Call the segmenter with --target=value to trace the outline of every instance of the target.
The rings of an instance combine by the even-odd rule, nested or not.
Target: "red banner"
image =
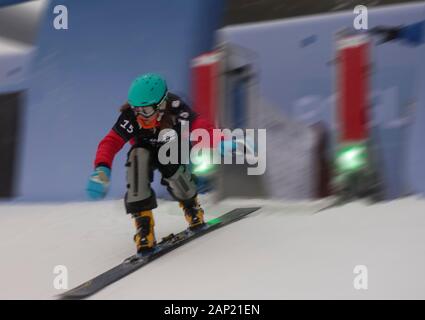
[[[340,131],[340,142],[346,142],[364,140],[368,137],[368,132],[367,128],[368,122],[368,104],[369,76],[369,41],[367,37],[362,35],[344,37],[338,40],[337,47],[337,108]]]
[[[219,99],[218,84],[219,78],[218,74],[219,70],[219,63],[220,61],[218,52],[210,52],[202,55],[192,60],[192,84],[193,110],[200,114],[211,124],[217,125],[218,99]]]

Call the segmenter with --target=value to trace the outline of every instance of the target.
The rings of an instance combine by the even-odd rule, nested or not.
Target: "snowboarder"
[[[155,193],[151,186],[154,170],[158,169],[162,176],[161,183],[167,186],[168,191],[179,203],[183,210],[190,229],[196,229],[204,224],[204,213],[197,198],[197,190],[194,178],[187,165],[179,164],[161,164],[158,158],[158,151],[162,142],[158,134],[162,129],[174,129],[180,138],[179,124],[183,121],[188,121],[191,130],[202,128],[207,130],[212,135],[213,126],[190,109],[187,104],[182,101],[180,97],[168,91],[166,81],[160,75],[149,73],[136,78],[131,85],[128,94],[128,102],[121,107],[121,114],[112,129],[99,143],[94,164],[95,168],[89,179],[87,190],[89,196],[93,199],[101,199],[106,195],[109,186],[112,164],[114,157],[126,143],[130,141],[132,145],[127,157],[127,190],[124,200],[127,213],[132,215],[137,231],[134,237],[138,253],[151,252],[156,244],[154,229],[154,219],[152,211],[157,205]]]

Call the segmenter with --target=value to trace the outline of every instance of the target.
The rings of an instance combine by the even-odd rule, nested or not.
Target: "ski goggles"
[[[158,107],[156,106],[147,106],[145,107],[132,107],[132,109],[136,115],[139,115],[145,118],[148,118],[154,115],[158,109]]]
[[[166,101],[165,96],[158,104],[147,106],[140,107],[134,106],[130,106],[133,108],[132,109],[136,115],[139,115],[145,118],[149,118],[153,116],[158,110],[162,110],[165,109]]]

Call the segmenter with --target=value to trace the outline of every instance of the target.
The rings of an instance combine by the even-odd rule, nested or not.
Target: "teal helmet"
[[[166,82],[160,75],[152,73],[148,73],[140,76],[135,79],[132,83],[128,92],[128,102],[130,106],[135,107],[144,107],[148,106],[157,105],[163,101],[166,97],[168,91]]]

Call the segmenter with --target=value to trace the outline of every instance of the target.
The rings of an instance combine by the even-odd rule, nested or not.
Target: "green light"
[[[202,150],[202,152],[201,152],[195,156],[192,160],[193,167],[192,172],[196,175],[201,176],[205,176],[210,174],[214,172],[215,166],[212,162],[212,155],[211,150]]]
[[[364,145],[351,145],[342,148],[338,153],[336,161],[338,168],[340,172],[355,171],[361,169],[367,165],[366,154],[366,149]]]
[[[216,219],[212,219],[206,223],[209,225],[213,225],[217,224],[221,222],[221,219],[219,218],[214,218]]]

